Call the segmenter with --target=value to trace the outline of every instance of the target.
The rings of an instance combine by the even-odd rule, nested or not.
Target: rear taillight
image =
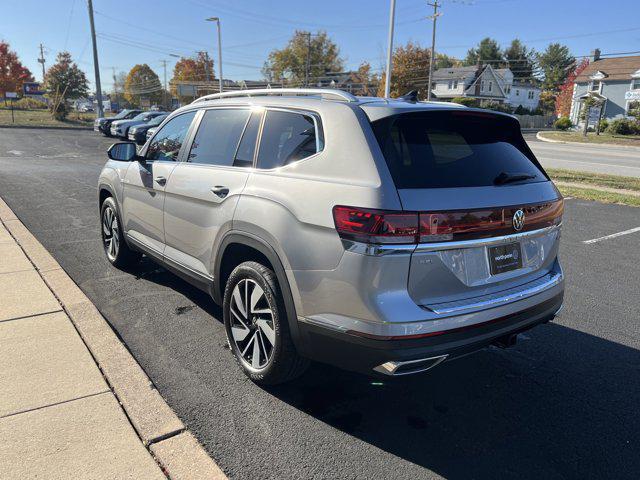
[[[518,207],[442,212],[407,212],[378,210],[344,206],[333,207],[333,214],[336,228],[341,238],[372,244],[436,242],[477,239],[530,231],[561,224],[564,203],[562,199],[556,201]],[[518,210],[524,211],[524,224],[518,230],[514,224],[514,217]]]
[[[418,235],[418,213],[386,211],[343,206],[334,206],[333,213],[336,229],[342,238],[368,243],[416,243]]]

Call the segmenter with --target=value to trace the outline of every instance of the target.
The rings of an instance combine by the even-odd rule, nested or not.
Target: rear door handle
[[[167,180],[164,176],[159,176],[154,178],[154,181],[160,185],[160,186],[164,186],[166,184]]]
[[[223,198],[227,196],[229,192],[229,188],[227,187],[218,185],[211,188],[211,191],[218,196],[218,197]]]

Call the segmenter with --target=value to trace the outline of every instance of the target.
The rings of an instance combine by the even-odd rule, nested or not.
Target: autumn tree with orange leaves
[[[20,61],[16,53],[11,50],[8,43],[4,41],[0,41],[0,97],[4,97],[6,92],[18,92],[22,90],[22,86],[24,82],[33,82],[34,78],[30,71]]]
[[[568,117],[570,113],[573,94],[573,91],[575,80],[580,74],[589,64],[589,60],[586,58],[579,62],[571,73],[567,77],[564,83],[560,86],[559,91],[556,97],[555,108],[556,115],[560,117]]]

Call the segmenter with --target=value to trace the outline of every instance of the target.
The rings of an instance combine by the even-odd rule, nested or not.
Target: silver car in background
[[[412,374],[491,345],[511,346],[518,333],[553,319],[563,304],[564,278],[558,258],[563,199],[526,144],[514,116],[446,103],[358,97],[338,90],[286,89],[210,94],[171,114],[138,153],[133,143],[113,144],[98,184],[102,239],[109,262],[121,268],[137,261],[143,253],[209,293],[222,306],[228,342],[240,367],[255,382],[272,385],[300,376],[310,359],[369,374],[392,376]]]

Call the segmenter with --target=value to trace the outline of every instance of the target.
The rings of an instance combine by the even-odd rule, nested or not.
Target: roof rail
[[[341,90],[325,88],[269,88],[267,89],[253,89],[232,91],[214,94],[206,95],[195,100],[191,103],[196,103],[209,100],[214,100],[223,98],[242,97],[260,96],[281,95],[298,95],[319,96],[322,98],[332,98],[342,100],[349,102],[358,102],[357,97],[347,92]]]

